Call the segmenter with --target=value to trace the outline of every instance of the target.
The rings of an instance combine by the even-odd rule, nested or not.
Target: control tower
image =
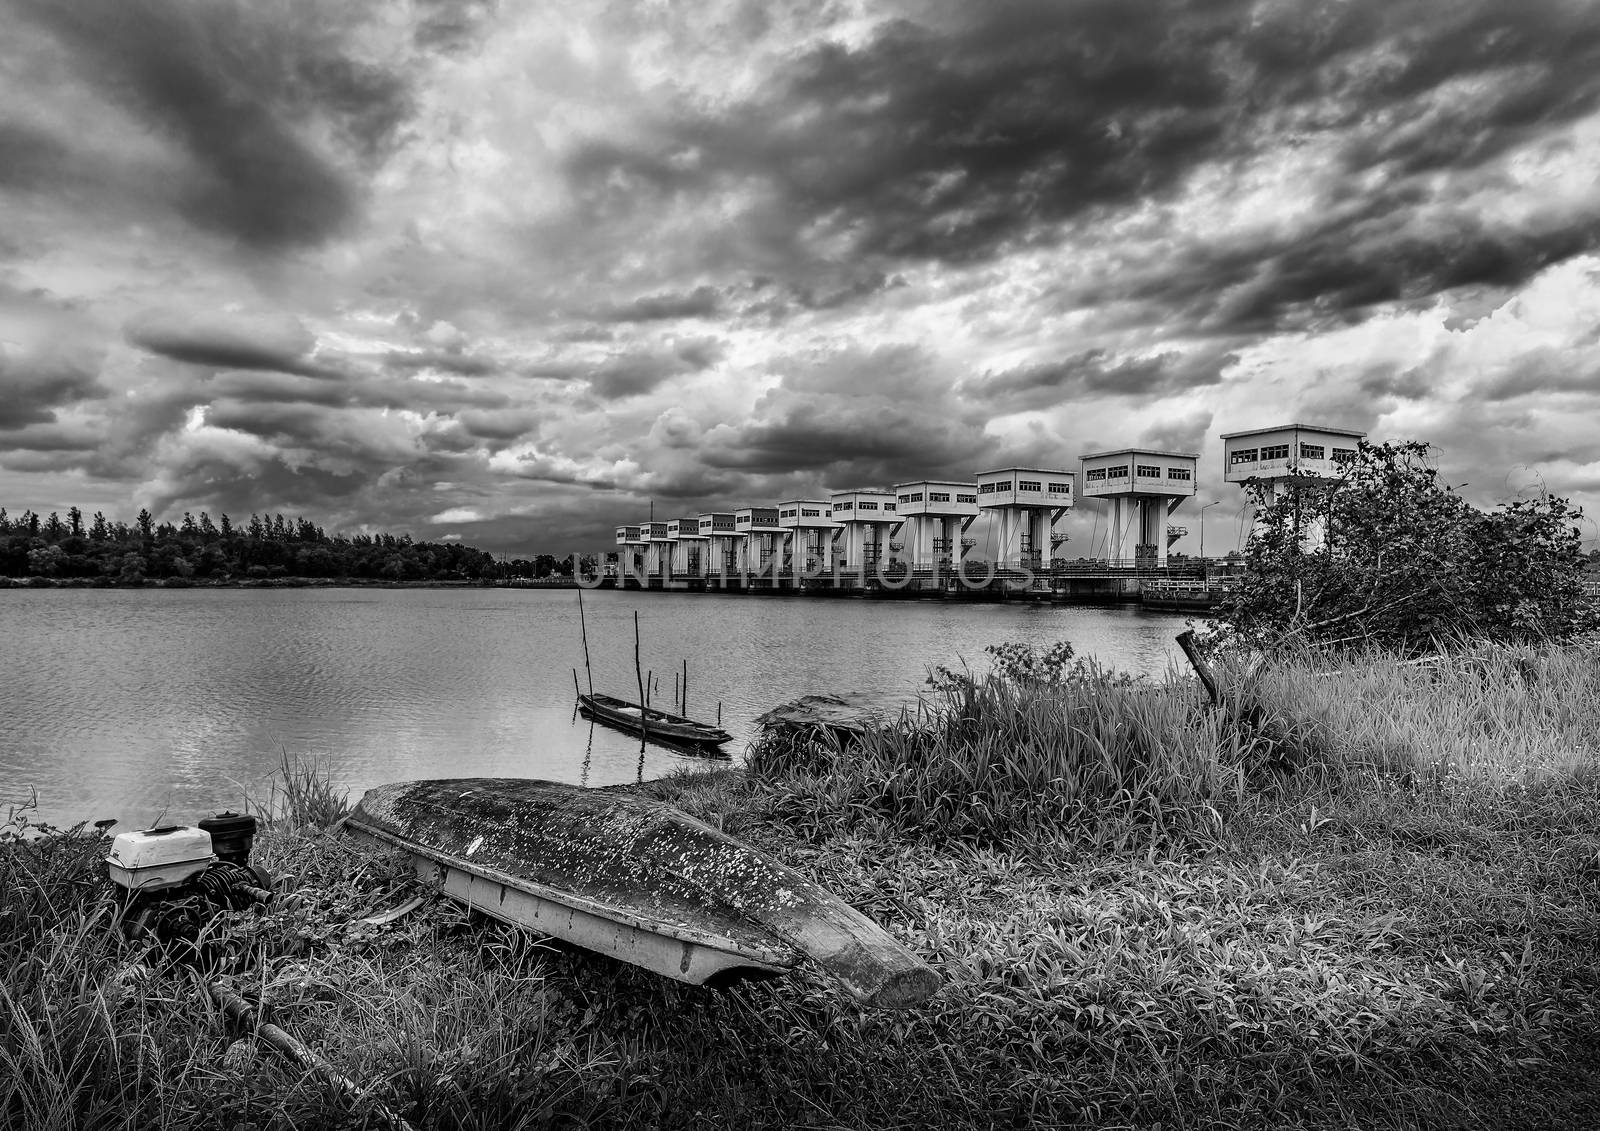
[[[833,520],[838,527],[837,543],[841,569],[861,574],[863,582],[876,569],[883,569],[889,557],[891,531],[899,522],[896,510],[896,497],[892,493],[874,490],[846,490],[832,492],[831,505]]]
[[[1081,456],[1083,498],[1107,499],[1111,505],[1109,560],[1166,567],[1168,544],[1185,531],[1169,531],[1167,517],[1196,492],[1197,453],[1128,448],[1089,454]]]
[[[939,481],[918,481],[894,486],[899,517],[905,520],[899,535],[907,559],[915,571],[948,570],[956,566],[970,541],[962,537],[979,514],[977,484],[973,482]]]
[[[788,532],[786,568],[795,572],[797,583],[800,575],[821,576],[831,570],[833,562],[833,536],[840,526],[833,520],[831,504],[827,501],[814,499],[796,499],[779,503],[778,525]]]
[[[735,516],[734,512],[708,512],[700,514],[698,530],[700,537],[706,540],[707,550],[703,576],[710,577],[729,578],[738,573],[739,545],[743,536],[736,532]]]
[[[671,554],[671,569],[674,576],[679,577],[700,578],[705,576],[705,559],[709,537],[701,537],[699,514],[668,521],[668,537],[673,546]]]
[[[1055,535],[1054,526],[1072,507],[1074,496],[1073,473],[1064,470],[1013,467],[980,472],[977,476],[977,508],[988,512],[998,531],[995,565],[1012,568],[1045,568],[1051,564],[1055,547],[1065,540],[1065,535]]]
[[[625,585],[628,579],[640,579],[644,573],[644,557],[646,545],[639,525],[617,526],[615,540],[618,556],[618,586]]]
[[[759,574],[767,572],[775,558],[781,564],[783,549],[787,533],[778,523],[778,507],[746,507],[734,511],[734,525],[738,539],[735,545],[738,555],[737,568],[740,573]]]
[[[652,580],[659,581],[664,577],[666,569],[670,566],[673,544],[668,535],[669,522],[652,520],[640,524],[639,531],[644,550],[645,587],[649,586]]]
[[[1275,501],[1291,490],[1296,477],[1326,484],[1342,478],[1346,466],[1354,460],[1364,432],[1332,427],[1295,423],[1275,427],[1223,434],[1225,482],[1241,484],[1253,479],[1265,482],[1268,501]],[[1303,541],[1308,546],[1320,545],[1325,537],[1324,517],[1307,515]]]

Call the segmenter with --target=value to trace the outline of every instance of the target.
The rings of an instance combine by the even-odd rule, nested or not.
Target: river
[[[699,760],[651,746],[641,761],[638,741],[573,716],[573,669],[585,671],[575,590],[439,589],[195,589],[13,589],[0,592],[0,814],[37,796],[31,818],[61,824],[114,816],[125,829],[163,820],[191,822],[215,809],[266,797],[282,755],[318,761],[340,787],[356,792],[381,782],[421,777],[484,775],[526,776],[597,785],[654,777]],[[719,709],[736,758],[751,736],[756,715],[803,693],[857,689],[896,699],[914,696],[933,665],[986,667],[985,645],[1010,641],[1047,645],[1064,638],[1110,667],[1158,675],[1181,658],[1174,642],[1186,619],[1130,607],[1040,606],[597,591],[584,593],[594,688],[636,699],[633,614],[639,612],[642,666],[656,674],[658,703],[668,704],[687,660],[689,714],[714,721]]]

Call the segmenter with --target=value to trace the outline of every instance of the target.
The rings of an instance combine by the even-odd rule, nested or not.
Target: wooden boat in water
[[[752,847],[669,806],[615,788],[587,789],[544,781],[515,779],[449,779],[402,782],[369,789],[346,822],[350,831],[409,852],[419,875],[438,882],[446,894],[486,914],[692,984],[716,983],[742,976],[775,976],[811,959],[868,1007],[904,1007],[922,1003],[938,989],[937,974],[878,925],[824,888]]]
[[[732,736],[721,728],[651,707],[643,710],[643,730],[647,738],[675,745],[695,747],[714,747],[730,741]],[[641,732],[641,709],[638,704],[610,696],[592,692],[578,695],[579,709],[595,719],[636,735]]]

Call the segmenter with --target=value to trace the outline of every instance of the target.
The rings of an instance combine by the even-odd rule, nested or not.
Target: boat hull
[[[496,917],[696,985],[738,974],[772,975],[812,959],[864,1004],[880,1007],[909,1006],[927,999],[939,986],[935,973],[870,919],[797,872],[674,808],[615,789],[590,789],[522,779],[450,779],[396,783],[368,791],[348,820],[350,830],[408,851],[418,871],[454,898]]]
[[[393,845],[407,852],[418,876],[458,902],[508,924],[537,932],[690,984],[717,983],[726,979],[781,974],[797,964],[797,956],[775,949],[758,949],[727,942],[708,933],[702,938],[661,934],[658,930],[581,907],[555,893],[541,893],[527,883],[472,867],[464,861],[444,858],[377,830],[351,825],[359,836]]]
[[[680,746],[714,748],[730,740],[732,736],[721,729],[652,708],[642,724],[648,739]],[[637,735],[641,728],[639,705],[601,695],[579,694],[579,708],[586,714],[621,730]]]

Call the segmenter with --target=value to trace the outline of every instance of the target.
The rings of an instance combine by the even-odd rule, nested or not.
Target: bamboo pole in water
[[[687,671],[687,660],[683,660],[682,683],[682,696],[681,700],[680,713],[686,717],[688,716],[687,703],[687,686],[688,682]]]
[[[642,672],[640,658],[640,638],[637,609],[634,613],[635,641],[635,660],[636,678],[638,682],[640,698],[640,724],[641,746],[642,751],[646,733],[646,724],[645,713],[647,698]]]
[[[578,591],[578,599],[580,615],[580,627],[582,638],[586,672],[590,695],[593,696],[592,673],[586,633],[586,622],[584,614],[582,596],[582,587]]]

